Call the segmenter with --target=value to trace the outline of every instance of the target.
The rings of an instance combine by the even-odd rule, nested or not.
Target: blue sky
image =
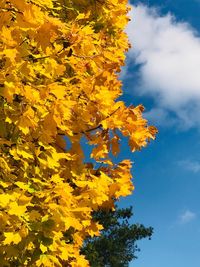
[[[127,58],[127,64],[122,73],[124,94],[123,99],[127,104],[133,103],[135,105],[141,103],[146,107],[145,115],[150,123],[158,126],[159,132],[156,140],[140,152],[131,154],[125,142],[120,157],[130,158],[134,162],[133,171],[135,190],[133,195],[121,200],[121,206],[133,205],[134,211],[133,223],[137,222],[154,227],[154,233],[151,241],[145,240],[137,242],[142,251],[138,253],[138,259],[131,263],[129,267],[200,267],[200,211],[199,207],[200,199],[200,80],[200,0],[169,0],[163,1],[159,0],[131,1],[133,8],[130,15],[133,19],[127,30],[131,42],[134,47],[129,52]]]

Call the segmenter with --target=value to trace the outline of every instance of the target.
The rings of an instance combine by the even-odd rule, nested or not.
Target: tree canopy
[[[131,194],[133,187],[131,180],[131,162],[127,158],[115,165],[110,154],[117,156],[120,149],[120,138],[123,136],[129,139],[129,144],[132,151],[139,150],[151,139],[155,137],[156,129],[147,125],[147,121],[142,117],[143,106],[127,106],[117,98],[123,93],[118,75],[125,59],[125,54],[129,46],[124,28],[128,20],[127,0],[0,0],[0,173],[0,266],[68,266],[81,267],[88,266],[88,262],[79,251],[86,237],[99,235],[102,225],[92,219],[92,213],[103,208],[114,209],[114,203],[119,197]],[[83,136],[92,148],[90,156],[94,163],[85,163],[85,156],[81,146]]]
[[[84,245],[82,249],[82,253],[86,255],[86,257],[89,261],[91,267],[128,267],[129,262],[137,258],[136,252],[140,251],[136,242],[141,239],[147,237],[150,239],[153,232],[153,227],[145,227],[141,224],[131,224],[129,221],[133,214],[132,207],[126,208],[121,209],[116,207],[116,210],[103,210],[94,212],[93,216],[94,220],[95,220],[102,224],[104,228],[101,232],[101,235],[97,237],[89,237],[85,240]]]

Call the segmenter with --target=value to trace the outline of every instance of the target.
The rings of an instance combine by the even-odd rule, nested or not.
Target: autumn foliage
[[[121,196],[127,196],[133,189],[130,172],[131,164],[129,160],[124,160],[118,164],[113,164],[112,155],[116,156],[120,149],[120,139],[123,135],[128,138],[131,151],[138,150],[145,145],[149,139],[154,138],[155,128],[147,126],[147,122],[142,117],[143,106],[128,107],[121,101],[116,101],[122,92],[118,74],[125,59],[124,53],[128,50],[128,42],[124,29],[127,22],[127,0],[1,0],[0,7],[0,155],[0,266],[74,266],[79,267],[89,266],[84,256],[79,253],[86,236],[99,235],[102,226],[92,220],[92,212],[104,208],[112,208],[116,200]],[[86,163],[84,153],[81,145],[84,139],[92,150],[90,155],[92,163]]]

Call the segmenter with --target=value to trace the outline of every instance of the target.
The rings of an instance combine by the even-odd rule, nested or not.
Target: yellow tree
[[[111,154],[116,156],[120,149],[120,136],[128,137],[130,147],[133,152],[144,146],[156,134],[156,129],[148,126],[142,116],[143,106],[127,107],[123,102],[116,100],[122,93],[118,75],[125,59],[124,53],[128,50],[127,36],[123,31],[127,22],[127,0],[119,0],[0,0],[0,145],[0,266],[81,266],[88,266],[88,263],[80,253],[80,249],[86,236],[99,235],[102,226],[92,220],[92,212],[105,208],[114,208],[114,203],[121,196],[126,196],[133,191],[130,172],[131,164],[127,158],[118,164],[113,163]],[[90,155],[93,163],[84,163],[85,156],[81,146],[83,136],[92,150]]]

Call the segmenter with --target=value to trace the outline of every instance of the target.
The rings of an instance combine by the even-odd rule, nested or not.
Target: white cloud
[[[196,161],[188,160],[181,160],[183,161],[179,161],[178,164],[180,166],[187,170],[191,171],[195,173],[196,173],[200,172],[200,162]]]
[[[154,97],[155,103],[155,109],[151,110],[149,115],[161,124],[165,124],[171,117],[171,113],[181,127],[186,128],[200,126],[200,38],[195,30],[189,24],[181,22],[177,22],[175,18],[170,13],[162,17],[155,8],[150,8],[143,5],[139,5],[132,8],[130,15],[132,19],[127,29],[129,39],[132,44],[132,48],[128,54],[128,62],[129,67],[133,64],[138,64],[139,68],[139,80],[138,93]],[[169,125],[174,124],[175,123],[168,122]]]
[[[180,214],[179,220],[181,224],[185,224],[190,222],[194,220],[195,218],[196,220],[197,215],[193,212],[189,210],[184,211],[181,215]]]
[[[157,107],[153,108],[149,111],[144,113],[145,118],[149,120],[151,122],[156,122],[156,126],[160,126],[163,125],[171,127],[176,125],[176,119],[170,116],[168,111],[165,109],[160,107]]]

